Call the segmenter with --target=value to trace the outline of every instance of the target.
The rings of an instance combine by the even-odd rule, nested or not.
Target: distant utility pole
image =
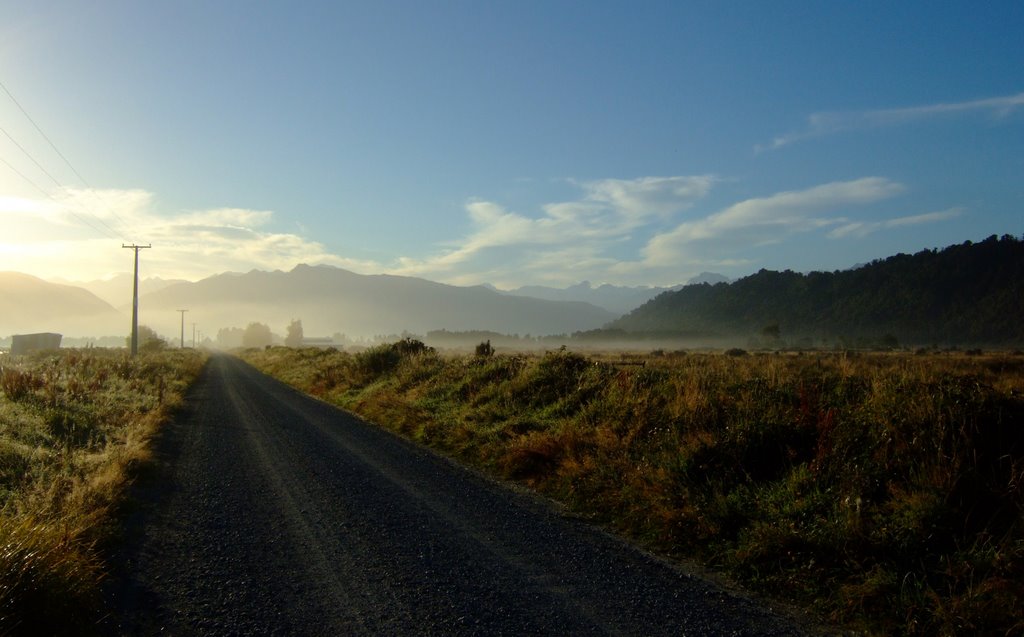
[[[192,348],[195,349],[196,345],[196,325],[197,325],[194,321],[192,324]]]
[[[138,352],[138,264],[139,250],[151,248],[151,244],[143,246],[139,245],[124,245],[123,243],[122,248],[134,249],[134,272],[133,295],[132,327],[131,342],[131,356],[136,356]]]
[[[179,309],[175,311],[181,312],[181,324],[180,345],[181,349],[184,349],[184,314],[190,310],[186,309]]]

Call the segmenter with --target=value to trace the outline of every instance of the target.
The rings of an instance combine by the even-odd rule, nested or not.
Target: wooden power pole
[[[181,349],[184,349],[184,314],[190,310],[186,309],[179,309],[175,311],[181,312],[181,324],[180,345]]]
[[[151,244],[143,246],[139,245],[124,245],[123,243],[122,248],[134,249],[134,271],[133,294],[132,326],[131,341],[131,356],[136,356],[138,352],[138,268],[139,250],[143,249],[152,248]]]

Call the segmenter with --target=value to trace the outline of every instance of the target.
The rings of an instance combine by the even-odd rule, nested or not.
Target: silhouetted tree
[[[494,350],[489,339],[484,342],[479,343],[475,349],[475,355],[483,357],[489,357],[494,354]]]
[[[284,341],[286,346],[296,348],[302,346],[304,335],[301,320],[292,320],[287,327],[287,334]]]
[[[138,330],[138,346],[140,351],[158,351],[167,347],[167,342],[163,339],[151,328],[145,325],[139,325]],[[127,336],[126,341],[127,347],[131,347],[131,336]]]
[[[781,336],[781,331],[780,327],[778,323],[774,323],[764,327],[761,331],[763,337],[770,340],[775,341],[779,340]]]
[[[242,336],[242,343],[243,347],[264,347],[272,344],[272,334],[269,326],[255,322],[248,324]]]
[[[216,340],[218,347],[226,349],[241,347],[243,343],[244,329],[235,327],[229,328],[222,328],[218,330]]]

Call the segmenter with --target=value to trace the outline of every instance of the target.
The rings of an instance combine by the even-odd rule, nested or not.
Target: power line
[[[123,231],[131,230],[129,226],[98,194],[95,189],[80,173],[36,122],[5,85],[0,80],[0,86],[9,98],[17,107],[40,135],[64,162],[95,199],[113,216],[122,227]],[[60,187],[65,188],[33,158],[7,131],[0,128],[8,138],[46,174]],[[118,234],[118,233],[101,219],[92,215],[102,224]]]
[[[91,191],[95,192],[95,190],[89,183],[77,170],[73,165],[46,134],[4,84],[0,80],[0,86],[6,94],[33,126],[36,130],[47,142],[54,151],[65,163],[82,183]],[[126,225],[113,210],[107,210],[124,225]]]
[[[0,132],[7,136],[7,138],[25,154],[31,161],[59,187],[63,187],[57,179],[50,173],[4,128],[0,127]]]
[[[64,204],[51,195],[51,194],[21,172],[6,160],[0,157],[0,161],[12,171],[32,186],[42,194],[59,205],[64,206]],[[112,234],[94,225],[89,221],[72,210],[68,210],[68,213],[98,233],[112,239],[117,239],[116,234]]]
[[[27,157],[60,189],[67,191],[67,188],[48,171],[4,128],[0,126],[0,131]],[[102,225],[112,232],[115,236],[119,234],[116,230],[97,216],[87,213],[98,221]]]

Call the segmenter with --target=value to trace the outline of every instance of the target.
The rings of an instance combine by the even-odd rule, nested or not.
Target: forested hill
[[[1024,240],[1008,235],[999,238],[994,235],[979,243],[967,242],[940,250],[926,250],[912,255],[900,254],[848,271],[800,273],[763,270],[729,284],[693,285],[659,296],[607,326],[631,332],[681,333],[744,337],[778,334],[789,343],[801,338],[865,340],[897,339],[904,344],[997,345],[1020,346],[1024,339]]]

